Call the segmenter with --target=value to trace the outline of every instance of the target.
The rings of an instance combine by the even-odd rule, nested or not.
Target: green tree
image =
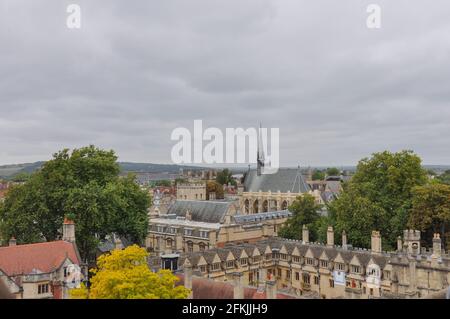
[[[214,192],[215,194],[216,199],[223,199],[224,197],[224,191],[223,186],[215,181],[207,181],[206,184],[206,196],[208,201],[210,198],[210,193]]]
[[[436,181],[437,180],[442,183],[449,185],[450,185],[450,170],[446,170],[444,173],[436,177]]]
[[[420,230],[426,235],[423,238],[427,245],[431,245],[434,232],[435,233],[439,233],[445,244],[449,245],[450,243],[445,243],[446,239],[450,237],[450,185],[435,183],[431,183],[427,185],[413,188],[413,192],[412,207],[408,223],[409,227]]]
[[[234,186],[238,185],[237,184],[236,182],[232,177],[232,172],[228,169],[226,168],[221,171],[217,172],[216,178],[216,182],[220,184],[221,185],[228,185],[229,183]]]
[[[370,158],[362,159],[358,164],[357,169],[352,179],[344,189],[344,193],[330,205],[330,218],[338,228],[343,227],[360,228],[356,230],[348,228],[346,230],[349,240],[353,245],[364,244],[363,247],[369,247],[368,242],[359,237],[358,232],[363,229],[365,237],[370,238],[370,230],[364,227],[369,227],[373,230],[379,230],[383,235],[385,239],[384,243],[387,248],[395,248],[396,237],[402,234],[402,230],[407,226],[408,215],[412,205],[412,191],[414,187],[424,185],[427,180],[426,173],[421,166],[421,159],[411,151],[403,151],[396,153],[386,152],[376,153]],[[352,206],[360,213],[363,219],[359,219],[349,210]],[[356,217],[358,222],[354,223]]]
[[[340,175],[340,170],[338,168],[332,167],[333,168],[328,168],[326,172],[327,176],[335,176]]]
[[[322,171],[318,170],[314,170],[313,174],[312,175],[312,179],[313,181],[318,180],[324,180],[325,178],[325,173]]]
[[[310,235],[310,240],[313,241],[317,240],[318,234],[318,225],[317,223],[320,218],[319,210],[321,209],[321,206],[315,203],[315,200],[313,196],[309,194],[304,194],[304,195],[297,197],[295,201],[289,206],[289,211],[293,214],[287,221],[279,231],[279,235],[282,237],[292,239],[301,239],[303,225],[307,225],[309,229]]]
[[[30,243],[40,241],[52,241],[60,238],[62,225],[64,218],[69,217],[73,219],[76,225],[76,232],[77,242],[83,260],[89,261],[93,259],[97,242],[109,233],[114,232],[120,235],[126,236],[135,243],[142,243],[146,236],[147,218],[147,209],[149,205],[149,197],[147,193],[141,190],[134,180],[134,176],[119,177],[119,166],[114,152],[101,150],[92,146],[74,149],[71,153],[66,149],[54,154],[53,159],[45,163],[42,169],[32,174],[29,180],[24,184],[14,187],[7,195],[3,204],[0,208],[1,231],[7,238],[15,236],[19,243]]]
[[[148,267],[146,258],[149,254],[142,248],[134,245],[122,250],[114,250],[109,254],[101,255],[98,259],[97,264],[97,268],[92,271],[91,285],[88,290],[85,286],[72,290],[70,294],[72,299],[186,299],[191,291],[181,285],[175,285],[179,279],[168,270],[161,270],[157,273],[152,272]]]

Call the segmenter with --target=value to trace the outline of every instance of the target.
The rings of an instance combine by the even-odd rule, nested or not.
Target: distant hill
[[[201,167],[187,166],[171,164],[163,164],[141,163],[119,162],[119,164],[123,173],[131,172],[142,173],[179,173],[180,169],[189,170],[197,170],[202,169]],[[12,177],[18,174],[25,173],[32,173],[42,167],[45,162],[43,161],[33,163],[13,164],[0,166],[0,178],[7,179]]]

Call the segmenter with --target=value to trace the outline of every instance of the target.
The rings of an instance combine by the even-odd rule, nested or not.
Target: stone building
[[[185,258],[181,258],[180,263],[188,267],[192,267],[197,276],[209,278],[224,282],[233,282],[236,272],[242,276],[242,284],[256,287],[261,285],[272,278],[276,280],[277,289],[282,289],[298,296],[313,295],[322,298],[420,298],[443,290],[448,287],[450,280],[450,256],[442,251],[440,238],[437,234],[433,241],[433,248],[429,250],[420,248],[420,231],[405,230],[403,238],[398,239],[398,250],[393,252],[385,252],[381,250],[381,237],[379,232],[372,232],[372,246],[370,250],[353,248],[347,244],[346,234],[342,234],[343,247],[334,245],[334,230],[329,226],[327,244],[310,243],[307,227],[303,229],[303,240],[299,241],[276,238],[269,238],[255,243],[227,245],[223,247],[187,254]]]
[[[148,250],[156,255],[164,253],[178,253],[203,251],[215,247],[221,247],[228,243],[234,243],[255,242],[259,240],[277,235],[279,228],[292,213],[285,211],[264,213],[247,216],[239,214],[237,203],[233,201],[177,201],[168,209],[167,214],[163,214],[150,218],[149,232],[146,241],[146,246]]]
[[[81,280],[85,270],[81,263],[81,259],[75,243],[75,226],[73,222],[66,219],[63,226],[63,236],[62,240],[30,244],[17,245],[14,238],[11,239],[8,247],[0,247],[0,279],[8,288],[15,298],[20,299],[64,299],[69,298],[69,291],[72,287],[71,284],[75,284],[74,280]]]
[[[318,204],[324,204],[319,190],[312,190],[299,169],[287,168],[280,168],[275,174],[259,174],[258,169],[248,171],[245,177],[240,198],[240,208],[243,214],[251,214],[263,212],[286,210],[289,206],[297,197],[307,193],[314,196]]]
[[[206,197],[207,192],[206,183],[204,182],[197,182],[195,183],[190,183],[178,184],[177,187],[176,192],[176,196],[178,200],[207,200],[207,195]]]

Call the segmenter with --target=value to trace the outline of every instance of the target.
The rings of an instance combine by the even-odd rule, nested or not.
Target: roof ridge
[[[0,247],[0,251],[2,249],[6,249],[10,248],[11,249],[16,248],[27,247],[35,245],[49,244],[62,242],[70,244],[70,242],[62,240],[58,240],[54,241],[49,241],[34,243],[20,244],[13,246],[6,246]]]

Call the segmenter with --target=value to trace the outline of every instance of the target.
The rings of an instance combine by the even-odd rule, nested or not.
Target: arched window
[[[282,203],[281,208],[282,210],[286,210],[288,208],[288,204],[286,200],[285,199]]]
[[[253,213],[255,214],[259,212],[259,210],[258,205],[259,207],[259,201],[257,200],[255,200],[253,204]]]
[[[264,200],[263,203],[262,211],[264,212],[268,212],[268,201],[266,200]]]
[[[205,248],[207,246],[203,243],[199,243],[199,250],[203,252],[204,250],[205,252]]]
[[[166,247],[171,248],[173,244],[173,240],[170,238],[169,237],[166,241]]]
[[[193,243],[192,241],[188,241],[186,244],[187,246],[187,250],[189,253],[193,252]]]

